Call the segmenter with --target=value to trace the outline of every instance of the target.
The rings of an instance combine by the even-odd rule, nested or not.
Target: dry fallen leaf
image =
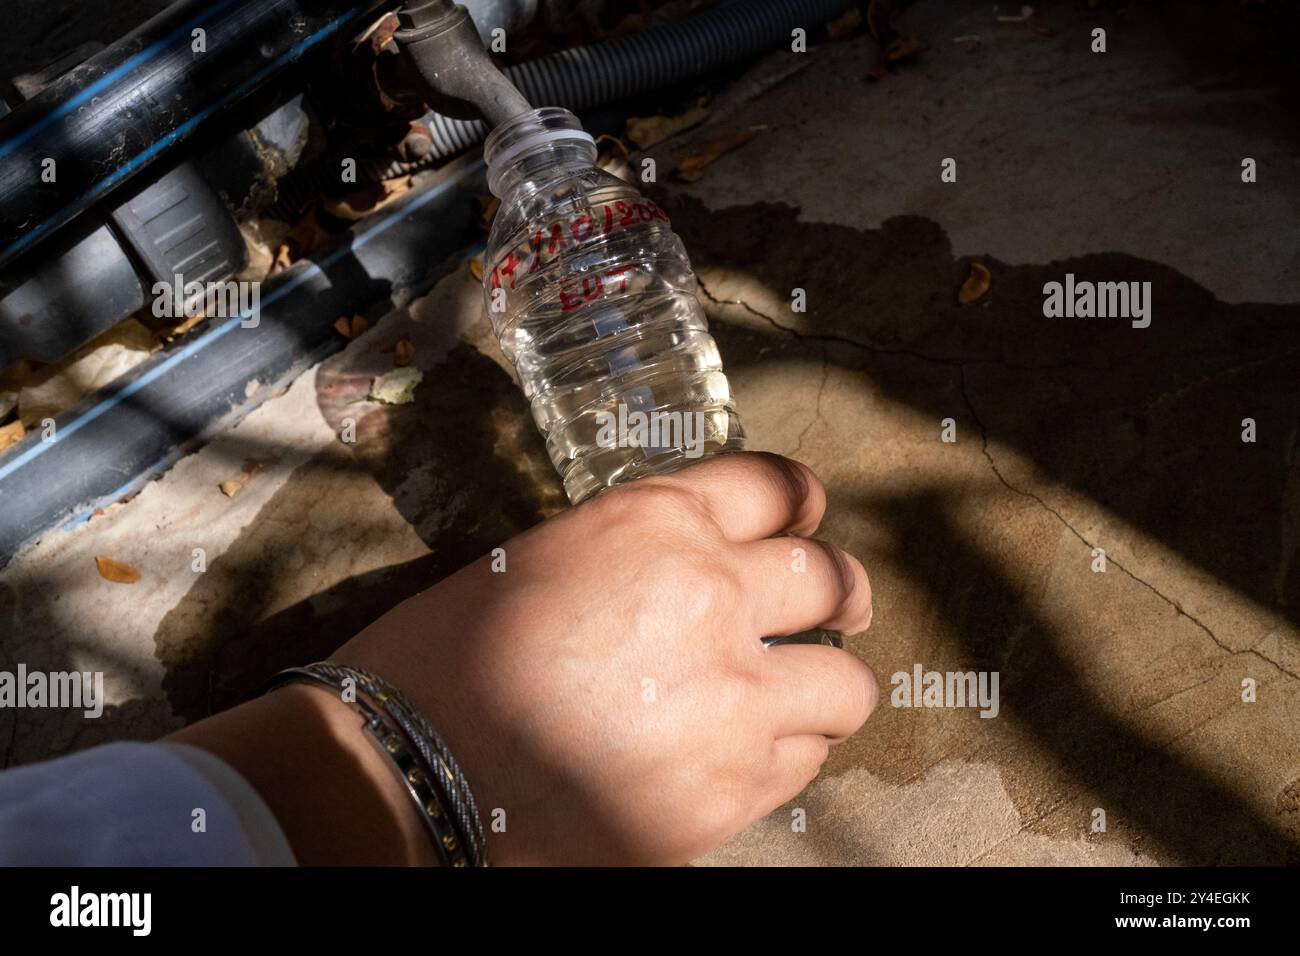
[[[694,182],[702,178],[706,169],[723,156],[748,142],[760,133],[766,130],[767,126],[756,126],[713,140],[705,144],[694,154],[682,160],[673,172],[672,177],[681,182]]]
[[[978,262],[972,262],[969,275],[959,290],[958,298],[959,304],[968,304],[979,299],[989,290],[991,282],[991,274],[987,267]]]
[[[269,273],[270,276],[276,275],[294,262],[308,254],[320,245],[328,238],[328,234],[320,225],[316,218],[314,209],[305,215],[291,228],[284,234],[275,252]]]
[[[402,367],[410,365],[414,360],[416,352],[416,348],[413,342],[408,338],[403,337],[394,344],[394,362],[396,366]]]
[[[838,41],[852,37],[862,25],[863,21],[862,13],[859,7],[851,6],[843,14],[826,24],[825,29],[826,39],[832,41]]]
[[[1056,31],[1040,18],[1035,15],[1031,15],[1024,21],[1026,26],[1033,31],[1045,37],[1055,37]]]
[[[423,374],[418,369],[406,367],[397,369],[374,379],[367,397],[370,400],[392,405],[408,404],[414,401],[414,391],[423,379]]]
[[[0,427],[0,451],[21,440],[25,434],[25,429],[21,421],[16,420]]]
[[[898,36],[891,40],[885,50],[885,60],[890,63],[900,62],[910,58],[927,49],[928,45],[921,38],[914,36]]]
[[[685,112],[675,116],[630,117],[627,121],[627,136],[640,149],[645,150],[685,130],[701,124],[710,114],[707,104],[707,98],[701,98],[697,103]]]
[[[336,320],[333,326],[340,334],[349,339],[357,338],[369,329],[368,321],[361,315],[355,315],[350,318],[343,316]]]
[[[241,490],[248,480],[248,476],[244,476],[240,478],[228,480],[221,482],[218,487],[221,492],[228,497],[233,497]]]
[[[322,205],[325,210],[336,217],[351,221],[357,221],[386,206],[410,190],[413,178],[410,174],[370,184],[341,198],[322,197]]]
[[[468,262],[470,272],[477,281],[482,281],[484,269],[482,259],[476,256],[470,258]]]
[[[111,582],[123,584],[132,584],[138,582],[141,577],[139,570],[129,564],[100,555],[95,558],[98,572],[102,578]]]
[[[273,456],[266,459],[250,458],[244,460],[242,467],[242,474],[237,478],[221,482],[218,487],[227,497],[233,497],[257,474],[267,466],[279,462],[278,458]]]

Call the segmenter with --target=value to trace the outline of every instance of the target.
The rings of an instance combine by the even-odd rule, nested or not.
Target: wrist
[[[258,792],[278,821],[301,865],[435,865],[434,850],[402,782],[363,729],[363,717],[329,689],[292,683],[173,735],[174,740],[206,749],[227,762]]]

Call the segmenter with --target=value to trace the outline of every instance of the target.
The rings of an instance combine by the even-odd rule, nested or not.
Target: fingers
[[[768,786],[760,801],[755,818],[765,816],[801,792],[818,774],[828,755],[829,743],[826,737],[815,734],[783,737],[774,741],[771,767],[766,777]]]
[[[787,635],[817,627],[851,633],[867,629],[872,615],[871,589],[866,571],[856,558],[834,545],[809,538],[779,537],[742,544],[740,568],[745,580],[747,593],[754,595],[755,625],[763,636]]]
[[[689,490],[700,498],[730,541],[754,541],[780,533],[811,534],[819,525],[826,507],[825,489],[808,466],[774,454],[759,452],[739,452],[716,456],[668,476],[650,476],[639,480],[643,484],[663,483]]]
[[[763,667],[763,684],[771,696],[765,707],[773,720],[773,735],[779,737],[818,734],[836,740],[848,737],[859,729],[876,706],[878,695],[875,675],[868,667],[847,651],[823,645],[788,644],[768,647]]]

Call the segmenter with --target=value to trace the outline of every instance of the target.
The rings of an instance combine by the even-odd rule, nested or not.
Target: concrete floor
[[[996,21],[991,4],[920,2],[902,19],[931,49],[881,81],[865,82],[875,47],[865,38],[814,49],[791,75],[790,54],[773,55],[740,79],[705,126],[654,148],[662,171],[716,135],[762,122],[771,128],[687,186],[663,182],[656,193],[689,248],[753,445],[808,461],[831,491],[824,536],[860,556],[873,577],[874,627],[847,642],[882,679],[882,707],[802,795],[700,863],[1069,864],[1300,862],[1300,397],[1300,246],[1297,242],[1297,129],[1267,56],[1225,42],[1249,15],[1219,4],[1220,19],[1143,7],[1115,13],[1071,3],[1044,11],[1055,37]],[[111,705],[101,720],[0,710],[0,753],[13,764],[121,737],[149,738],[247,696],[276,668],[324,654],[386,608],[565,505],[540,443],[482,317],[475,280],[461,269],[142,492],[73,531],[50,534],[0,573],[4,667],[104,669]],[[1042,317],[1042,285],[1070,272],[1082,279],[1152,282],[1153,324]],[[890,707],[891,674],[925,670],[998,670],[1001,713]],[[426,376],[413,406],[351,405],[393,361],[384,349],[410,336]],[[139,566],[144,580],[129,587],[100,579],[93,557],[103,554]],[[991,269],[991,291],[964,307],[954,297],[975,258]],[[252,460],[262,466],[233,499],[217,489]],[[357,446],[334,440],[343,416],[362,418]],[[1093,26],[1108,29],[1110,53],[1088,52]],[[941,158],[957,158],[958,183],[940,183]],[[1240,182],[1244,156],[1257,159],[1259,182]],[[808,312],[789,310],[793,288],[807,289]],[[1240,441],[1242,418],[1257,420],[1258,442]],[[957,442],[939,441],[944,418],[955,419]],[[207,551],[207,572],[190,570],[195,547]],[[806,833],[791,829],[793,809],[807,811]],[[1095,808],[1106,811],[1106,832],[1090,832]],[[1257,682],[1257,701],[1242,701],[1243,678]],[[1108,570],[1094,573],[1094,548],[1105,548]]]

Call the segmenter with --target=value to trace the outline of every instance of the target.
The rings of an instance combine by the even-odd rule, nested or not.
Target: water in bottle
[[[743,448],[744,436],[718,352],[695,294],[696,283],[686,252],[664,212],[632,186],[595,166],[596,144],[568,110],[545,108],[524,113],[494,130],[485,145],[489,187],[501,201],[488,242],[483,279],[485,303],[502,349],[515,368],[570,501],[578,503],[605,487],[649,474],[671,471],[709,454]]]

